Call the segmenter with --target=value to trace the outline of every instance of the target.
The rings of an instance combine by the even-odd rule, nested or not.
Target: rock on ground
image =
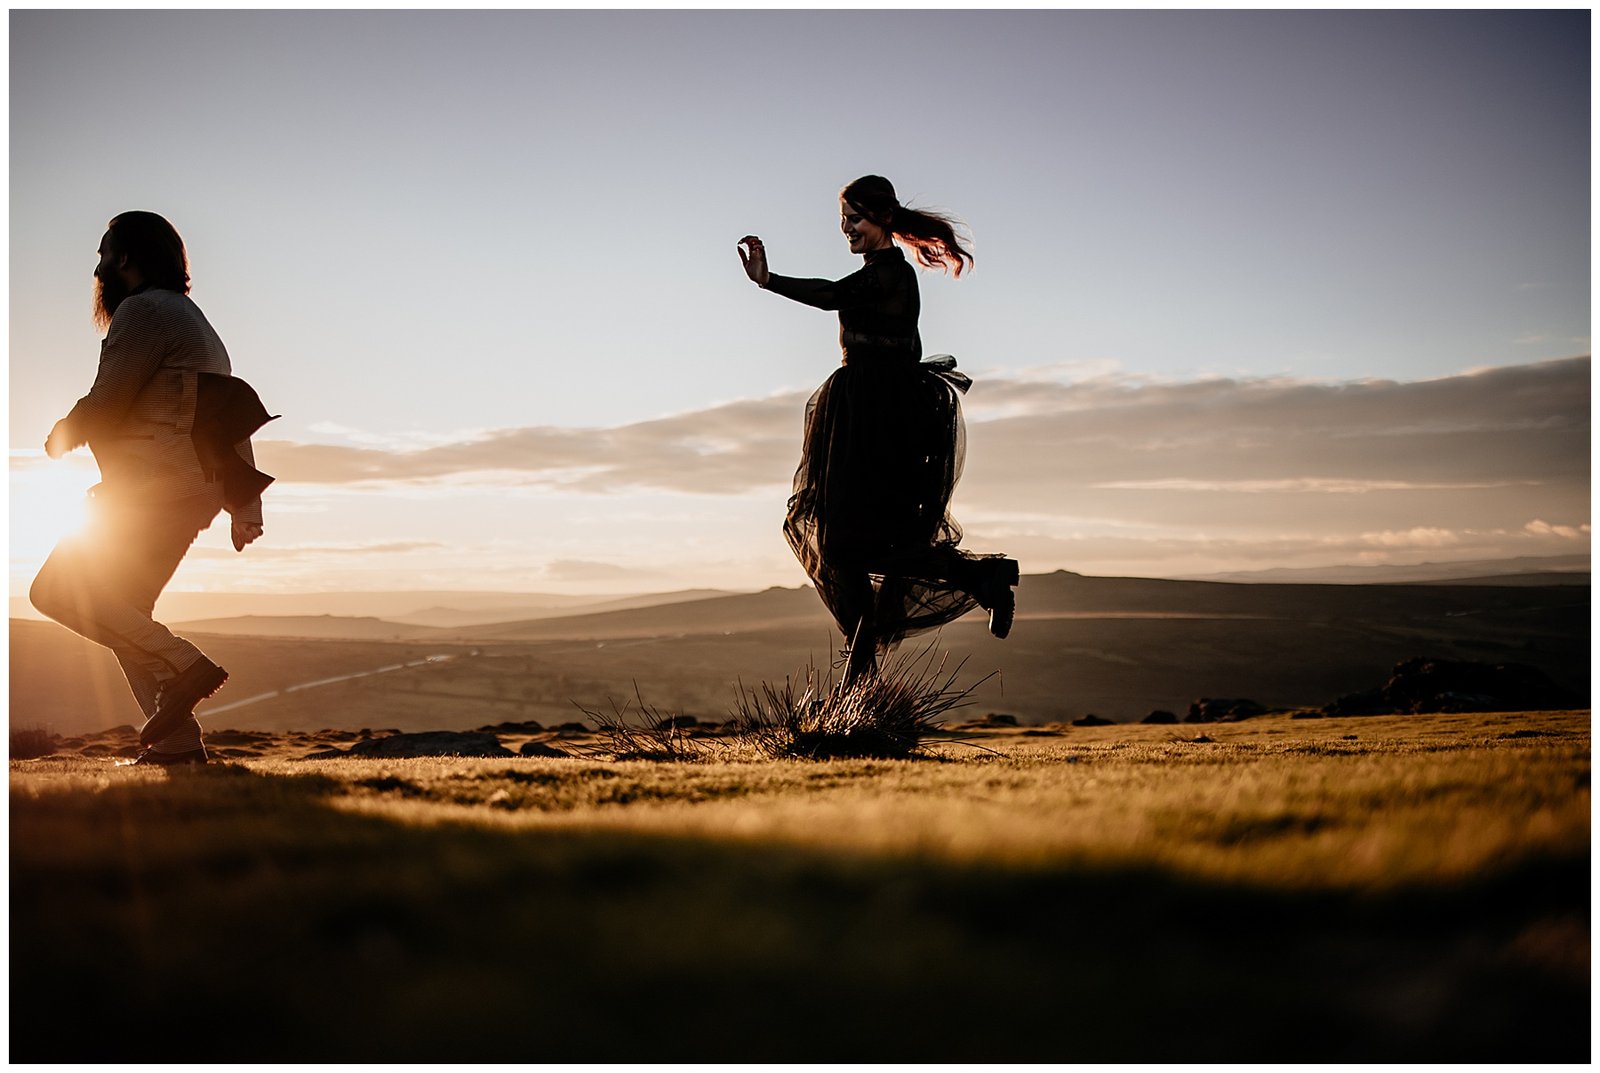
[[[497,736],[488,733],[435,731],[431,732],[404,733],[358,741],[347,750],[329,750],[312,754],[306,759],[319,759],[341,757],[377,758],[394,758],[436,756],[509,757],[516,755],[502,745]]]

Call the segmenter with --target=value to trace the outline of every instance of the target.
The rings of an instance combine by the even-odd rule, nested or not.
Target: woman
[[[923,266],[951,270],[957,276],[974,261],[946,217],[901,206],[888,179],[867,175],[847,185],[840,195],[841,227],[852,252],[865,258],[862,269],[837,281],[786,277],[769,272],[762,240],[752,235],[739,240],[739,253],[748,277],[765,290],[839,315],[842,364],[811,397],[806,410],[802,456],[788,505],[785,535],[849,643],[845,684],[876,670],[875,656],[911,633],[941,626],[980,605],[989,611],[991,633],[1005,638],[1014,616],[1018,563],[999,555],[973,556],[956,548],[962,532],[946,511],[962,466],[965,444],[958,397],[971,384],[947,354],[923,362],[917,323],[920,307],[916,272],[896,242],[911,250]]]

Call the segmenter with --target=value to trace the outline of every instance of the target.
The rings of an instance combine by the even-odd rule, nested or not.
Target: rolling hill
[[[357,640],[406,640],[434,637],[447,632],[438,628],[364,616],[308,615],[285,615],[277,616],[248,615],[229,618],[206,619],[168,624],[179,635],[192,634],[293,638],[323,640],[334,639]]]
[[[1516,583],[1509,578],[1553,575],[1558,579],[1545,583],[1560,584],[1587,584],[1591,563],[1590,556],[1586,553],[1554,556],[1528,556],[1497,559],[1393,565],[1347,565],[1301,568],[1274,568],[1246,571],[1236,571],[1197,576],[1188,580],[1248,582],[1369,584],[1460,581],[1503,584]]]
[[[1139,719],[1155,707],[1179,712],[1196,697],[1249,697],[1272,707],[1318,706],[1346,693],[1381,685],[1394,663],[1418,655],[1532,664],[1587,696],[1589,668],[1589,593],[1586,585],[1273,585],[1092,577],[1059,572],[1022,579],[1017,626],[1004,643],[988,636],[981,613],[971,615],[932,637],[914,638],[903,651],[935,645],[968,685],[988,676],[973,694],[973,712],[1010,712],[1025,722],[1059,721],[1091,713],[1119,720]],[[780,681],[812,664],[825,669],[841,642],[812,590],[800,588],[431,632],[400,640],[192,634],[233,675],[227,687],[200,710],[209,725],[280,729],[361,728],[450,729],[529,719],[559,723],[642,696],[652,705],[715,720],[727,715],[738,682]],[[11,723],[81,733],[137,720],[110,654],[51,624],[12,620]]]
[[[459,590],[418,590],[414,591],[346,591],[301,593],[201,592],[167,591],[157,603],[157,617],[166,622],[187,622],[246,617],[317,616],[378,618],[411,625],[453,627],[471,624],[536,618],[546,615],[647,606],[726,594],[718,590],[687,590],[619,596]],[[25,596],[10,598],[10,617],[43,621]]]

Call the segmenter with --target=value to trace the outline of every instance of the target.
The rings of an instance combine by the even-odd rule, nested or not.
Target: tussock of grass
[[[945,657],[929,645],[916,653],[891,659],[875,675],[836,685],[832,674],[809,665],[799,678],[786,678],[781,686],[766,682],[751,690],[739,685],[732,714],[732,736],[721,741],[691,733],[696,722],[645,702],[635,682],[635,698],[619,707],[612,699],[609,713],[578,707],[597,729],[599,744],[574,749],[588,759],[635,760],[678,763],[725,759],[749,749],[766,758],[831,759],[903,759],[916,755],[923,745],[954,739],[940,733],[946,713],[970,703],[971,695],[988,677],[966,686],[956,685],[964,660],[948,671]]]
[[[43,727],[34,727],[18,728],[10,730],[9,747],[9,756],[13,759],[31,759],[50,755],[56,751],[55,736]]]
[[[855,758],[901,759],[914,755],[923,744],[939,739],[945,713],[970,703],[970,695],[986,678],[965,687],[955,685],[964,660],[946,674],[946,655],[935,660],[932,645],[915,654],[891,659],[877,674],[835,687],[831,676],[809,666],[801,679],[787,678],[781,687],[764,682],[756,689],[739,688],[734,716],[739,736],[770,758],[836,759]]]
[[[645,702],[635,682],[635,700],[618,707],[613,699],[609,713],[590,710],[579,705],[579,709],[596,726],[601,742],[592,746],[574,746],[573,751],[591,758],[606,758],[617,761],[640,760],[663,762],[695,762],[708,759],[714,747],[710,741],[690,736],[685,730],[690,721]]]

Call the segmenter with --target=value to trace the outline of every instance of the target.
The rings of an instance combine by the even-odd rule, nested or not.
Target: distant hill
[[[1423,584],[1533,587],[1544,586],[1574,586],[1587,587],[1592,583],[1589,571],[1581,572],[1539,573],[1516,574],[1456,579],[1439,579],[1427,582],[1393,582],[1393,584]]]
[[[510,627],[513,633],[531,623],[557,618],[569,623],[573,618],[698,602],[730,596],[719,590],[682,590],[677,592],[627,597],[567,607],[518,607],[495,610],[437,607],[394,618],[341,615],[245,615],[168,623],[179,632],[218,635],[323,639],[372,640],[401,640],[422,639],[455,640],[501,636],[504,628]],[[556,634],[570,633],[570,629],[555,627]]]
[[[1254,584],[1087,576],[1064,571],[1023,577],[1018,589],[1018,621],[1105,619],[1243,619],[1299,621],[1308,617],[1357,617],[1415,606],[1419,587],[1365,586],[1345,584]],[[627,610],[555,615],[532,620],[462,628],[435,635],[438,640],[489,642],[559,640],[610,640],[740,634],[761,630],[803,628],[825,633],[834,624],[812,588],[805,586]],[[1498,601],[1491,585],[1488,597],[1458,593],[1425,597],[1428,603],[1469,606]]]
[[[368,617],[323,615],[311,616],[270,616],[249,615],[229,618],[199,620],[169,624],[176,633],[317,639],[384,640],[407,640],[435,636],[444,631],[435,628]]]
[[[1550,575],[1573,575],[1559,581],[1542,583],[1587,584],[1591,561],[1587,553],[1558,556],[1529,557],[1404,565],[1354,565],[1304,568],[1277,568],[1198,575],[1183,580],[1254,583],[1306,583],[1375,584],[1469,580],[1482,584],[1525,584],[1520,578]]]
[[[577,611],[651,605],[720,594],[721,590],[684,590],[664,593],[579,595],[520,592],[421,590],[382,592],[242,593],[168,591],[162,595],[156,607],[157,618],[165,622],[187,622],[248,617],[318,616],[371,617],[422,626],[454,627],[484,622],[512,621]],[[11,597],[10,617],[43,621],[26,597]]]
[[[735,594],[725,590],[692,589],[615,598],[590,598],[583,603],[554,606],[524,606],[489,609],[467,609],[443,606],[427,608],[410,614],[389,617],[396,622],[444,628],[506,623],[532,620],[549,617],[596,613],[694,601]]]
[[[1394,664],[1417,655],[1531,664],[1584,695],[1589,687],[1590,599],[1587,585],[1385,584],[1249,584],[1083,576],[1062,571],[1021,578],[1017,624],[1006,642],[988,636],[981,612],[906,643],[906,653],[932,646],[968,685],[990,676],[973,693],[971,713],[1005,712],[1027,722],[1061,721],[1092,713],[1115,720],[1137,720],[1158,707],[1180,714],[1199,697],[1248,697],[1270,707],[1320,706],[1342,695],[1382,685]],[[224,690],[201,707],[207,727],[464,729],[513,719],[561,723],[632,701],[636,690],[652,705],[703,718],[725,718],[738,683],[780,682],[812,666],[825,672],[843,644],[813,590],[774,588],[765,592],[416,634],[404,640],[386,640],[378,631],[405,627],[390,620],[299,619],[293,629],[368,630],[366,639],[261,637],[269,622],[243,620],[236,635],[213,635],[202,644],[233,675]],[[13,726],[48,726],[65,734],[135,722],[132,703],[110,654],[51,623],[11,621],[10,714]]]
[[[729,634],[776,627],[809,626],[825,632],[832,622],[813,590],[806,586],[793,589],[774,587],[755,594],[723,595],[685,602],[545,617],[532,620],[462,628],[445,635],[457,640],[492,641],[568,639],[617,639],[693,634]]]

